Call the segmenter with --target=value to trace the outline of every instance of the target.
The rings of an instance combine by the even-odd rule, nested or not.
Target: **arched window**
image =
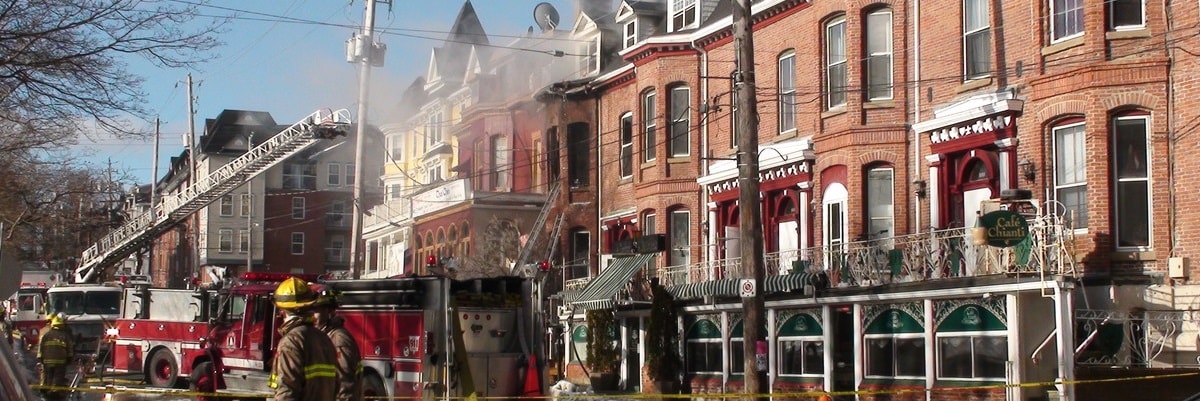
[[[866,77],[867,99],[871,101],[892,99],[893,95],[893,46],[892,11],[888,8],[880,8],[866,15],[866,51],[867,55],[864,69]]]
[[[1142,248],[1149,247],[1151,243],[1151,221],[1150,206],[1151,192],[1149,175],[1151,158],[1149,142],[1150,115],[1138,112],[1120,114],[1112,118],[1111,124],[1113,149],[1112,166],[1114,185],[1113,209],[1115,213],[1114,222],[1115,242],[1118,248]]]
[[[796,129],[797,100],[795,74],[796,70],[795,50],[789,49],[779,55],[777,62],[778,108],[778,132],[782,134]],[[736,134],[734,140],[735,144],[737,140]]]

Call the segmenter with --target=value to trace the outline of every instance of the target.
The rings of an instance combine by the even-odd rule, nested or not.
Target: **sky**
[[[207,16],[234,17],[219,38],[224,43],[207,63],[184,69],[159,68],[134,57],[126,59],[130,71],[146,79],[141,91],[147,94],[146,108],[157,114],[132,119],[134,128],[153,133],[155,116],[161,120],[158,166],[159,178],[166,173],[170,158],[184,151],[187,128],[187,75],[192,75],[196,137],[202,134],[205,119],[214,118],[224,109],[267,111],[278,124],[289,125],[322,108],[348,109],[357,121],[358,65],[345,61],[345,42],[364,22],[365,0],[213,0],[200,10]],[[367,118],[370,124],[386,123],[387,106],[394,105],[399,93],[417,78],[424,76],[432,48],[441,44],[466,0],[392,0],[392,6],[377,4],[375,25],[387,50],[384,67],[372,68]],[[107,166],[143,185],[152,181],[154,142],[152,136],[144,140],[108,138],[85,140],[73,150],[83,153],[91,164],[102,167]],[[492,45],[503,45],[526,33],[530,26],[537,30],[532,11],[541,0],[473,0],[473,5]],[[551,0],[560,15],[559,29],[570,29],[575,11],[571,0]],[[283,22],[284,18],[307,21],[300,23]]]

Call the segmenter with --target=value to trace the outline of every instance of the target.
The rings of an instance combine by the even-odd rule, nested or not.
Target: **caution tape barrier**
[[[1191,372],[1116,378],[1063,381],[1055,381],[969,386],[940,387],[929,389],[891,389],[848,391],[822,391],[814,390],[794,392],[775,392],[763,394],[731,393],[698,393],[676,394],[632,393],[602,394],[574,393],[561,395],[538,395],[495,397],[471,396],[449,397],[449,400],[481,401],[486,400],[609,400],[617,398],[624,400],[646,399],[739,398],[810,398],[814,399],[823,395],[833,396],[894,395],[918,393],[935,393],[974,390],[990,390],[1012,388],[1027,388],[1063,385],[1080,385],[1115,382],[1150,380],[1195,376],[1200,376],[1200,372]],[[45,391],[73,392],[86,392],[112,394],[162,394],[166,395],[215,398],[260,398],[264,395],[260,393],[244,393],[224,392],[218,393],[173,389],[137,387],[113,383],[104,383],[94,386],[78,387],[31,385],[33,389]],[[368,400],[410,399],[412,397],[364,397]]]

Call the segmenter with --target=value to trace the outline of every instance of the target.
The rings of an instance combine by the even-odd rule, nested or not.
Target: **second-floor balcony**
[[[1009,274],[1057,275],[1074,273],[1073,233],[1061,225],[1030,223],[1030,237],[1013,247],[1003,248],[974,243],[970,229],[958,228],[770,253],[764,255],[766,279],[762,289],[767,292],[801,290],[808,286],[815,288],[840,288],[863,287],[964,277]],[[682,266],[666,267],[655,272],[661,283],[683,298],[711,295],[720,296],[735,295],[733,282],[753,276],[739,256]]]

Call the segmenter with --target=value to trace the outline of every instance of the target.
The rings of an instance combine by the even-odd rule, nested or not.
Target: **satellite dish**
[[[560,17],[558,12],[552,4],[545,2],[543,2],[536,5],[534,9],[534,18],[537,25],[541,28],[542,32],[552,31],[560,23]]]

